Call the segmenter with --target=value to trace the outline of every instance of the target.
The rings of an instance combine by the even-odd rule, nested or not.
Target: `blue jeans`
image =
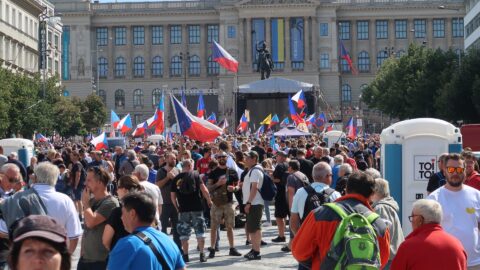
[[[271,222],[271,220],[269,206],[271,202],[272,201],[268,201],[264,200],[264,204],[265,208],[264,206],[265,211],[266,219],[267,222]]]

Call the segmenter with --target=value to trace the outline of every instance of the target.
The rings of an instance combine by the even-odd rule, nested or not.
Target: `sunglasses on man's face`
[[[452,173],[457,172],[459,174],[463,173],[465,169],[462,167],[448,167],[446,168],[448,173]]]

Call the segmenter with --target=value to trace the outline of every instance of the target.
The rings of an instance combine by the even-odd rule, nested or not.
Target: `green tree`
[[[99,96],[94,94],[90,94],[84,101],[77,101],[77,103],[81,108],[81,114],[83,122],[87,131],[92,131],[95,129],[103,127],[107,120],[107,110],[102,100]]]
[[[54,129],[63,136],[68,137],[83,134],[85,134],[84,124],[82,120],[81,113],[81,108],[74,103],[71,99],[65,97],[61,97],[55,105],[53,109],[54,117]]]

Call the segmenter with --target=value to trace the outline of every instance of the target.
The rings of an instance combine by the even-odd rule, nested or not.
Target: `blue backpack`
[[[257,167],[255,167],[251,169],[249,173],[249,177],[251,176],[251,172],[255,169],[259,170],[262,172],[263,176],[263,181],[262,186],[259,190],[259,192],[263,200],[268,201],[272,201],[276,195],[277,193],[277,188],[270,176],[261,169]]]

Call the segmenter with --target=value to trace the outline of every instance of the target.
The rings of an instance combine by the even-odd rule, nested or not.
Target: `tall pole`
[[[96,63],[96,67],[97,75],[96,73],[97,77],[96,88],[97,95],[98,94],[100,89],[99,84],[100,84],[99,80],[100,76],[99,64],[98,57],[99,48],[98,45],[98,41],[96,44],[96,60],[95,58]]]

